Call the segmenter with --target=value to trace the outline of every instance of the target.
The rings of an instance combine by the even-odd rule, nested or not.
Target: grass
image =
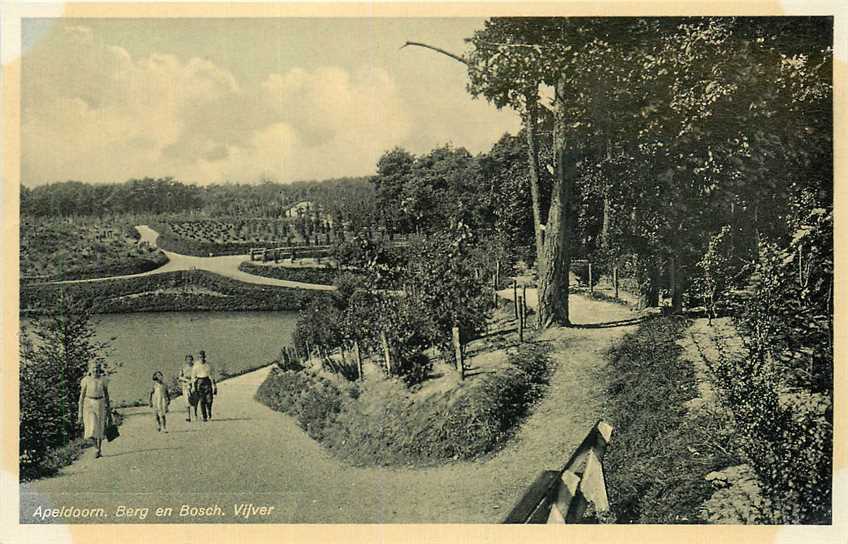
[[[729,465],[727,456],[704,440],[703,431],[711,423],[701,419],[709,416],[691,416],[684,403],[698,396],[695,371],[691,363],[681,357],[682,349],[677,343],[689,323],[682,318],[656,318],[643,323],[636,332],[627,336],[610,354],[607,416],[615,428],[614,443],[605,456],[605,466],[611,505],[618,523],[701,523],[701,507],[712,494],[711,484],[703,478],[707,473]]]
[[[20,481],[31,481],[57,475],[62,468],[68,466],[81,457],[85,450],[94,446],[92,440],[78,437],[69,441],[69,443],[59,447],[48,449],[45,454],[44,459],[37,465],[20,464]],[[120,426],[124,420],[120,412],[113,411],[113,421],[116,426]]]
[[[154,269],[166,263],[168,259],[162,252],[137,243],[135,230],[119,223],[112,225],[83,221],[71,224],[62,221],[28,220],[21,225],[19,239],[21,251],[20,268],[22,278],[43,281],[81,279],[138,273]]]
[[[292,415],[306,432],[340,457],[356,465],[431,465],[453,460],[478,458],[499,450],[514,433],[546,389],[551,370],[547,346],[525,345],[509,357],[509,364],[499,371],[465,382],[454,388],[423,397],[414,395],[397,380],[371,379],[363,385],[329,379],[309,370],[295,371],[274,370],[258,390],[257,399],[274,409]]]

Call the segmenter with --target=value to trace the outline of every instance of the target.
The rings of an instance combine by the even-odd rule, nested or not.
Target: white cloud
[[[131,177],[173,175],[183,180],[205,184],[225,180],[254,181],[263,175],[283,181],[298,179],[364,174],[371,171],[380,153],[408,137],[413,125],[405,103],[392,78],[385,70],[368,66],[352,71],[337,67],[296,68],[281,74],[271,74],[259,85],[247,85],[210,60],[154,52],[134,59],[126,49],[100,41],[87,27],[65,26],[59,40],[61,54],[50,48],[35,50],[24,61],[22,145],[22,180],[29,184],[70,179],[89,181],[122,181]]]

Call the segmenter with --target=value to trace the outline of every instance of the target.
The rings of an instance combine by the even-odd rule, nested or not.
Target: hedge
[[[240,264],[239,270],[251,274],[259,276],[283,280],[320,284],[333,284],[339,275],[339,270],[331,268],[314,268],[263,266],[246,261]]]
[[[48,306],[61,290],[77,298],[91,302],[98,313],[117,313],[155,311],[189,311],[198,310],[221,311],[296,311],[305,306],[307,301],[327,294],[299,289],[248,284],[203,270],[172,272],[139,277],[73,284],[57,284],[21,285],[20,300],[22,311],[36,311]],[[184,287],[201,287],[217,293],[165,293],[160,290]]]

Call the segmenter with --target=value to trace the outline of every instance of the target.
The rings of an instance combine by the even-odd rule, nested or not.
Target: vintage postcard
[[[490,540],[682,541],[698,539],[845,542],[845,450],[844,374],[834,362],[840,343],[833,228],[844,147],[845,10],[833,3],[802,10],[770,4],[562,4],[61,4],[3,5],[4,133],[4,456],[2,542],[176,539],[246,540]]]

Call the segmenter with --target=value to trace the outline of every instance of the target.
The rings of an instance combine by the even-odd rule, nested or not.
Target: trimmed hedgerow
[[[496,451],[512,436],[531,408],[543,396],[551,371],[551,363],[545,346],[526,345],[510,356],[510,366],[505,370],[481,377],[450,391],[418,399],[396,380],[368,383],[361,391],[357,384],[332,381],[308,371],[286,371],[276,368],[257,391],[257,399],[272,408],[293,416],[307,433],[340,456],[355,464],[370,465],[430,464],[461,459],[472,459]]]
[[[247,261],[239,264],[239,270],[251,274],[259,276],[283,280],[320,284],[333,284],[340,274],[337,269],[329,268],[284,267],[268,266],[258,265]]]
[[[298,310],[314,297],[327,296],[322,293],[307,290],[249,284],[202,270],[172,272],[132,278],[115,279],[106,281],[66,284],[22,285],[20,293],[21,309],[36,312],[50,306],[50,302],[61,292],[71,294],[74,298],[91,303],[97,313],[117,313],[155,311],[184,311],[199,310],[222,311],[257,311],[261,310],[288,311]],[[203,288],[203,292],[192,292],[189,288]],[[177,292],[182,288],[187,288],[186,292]]]

